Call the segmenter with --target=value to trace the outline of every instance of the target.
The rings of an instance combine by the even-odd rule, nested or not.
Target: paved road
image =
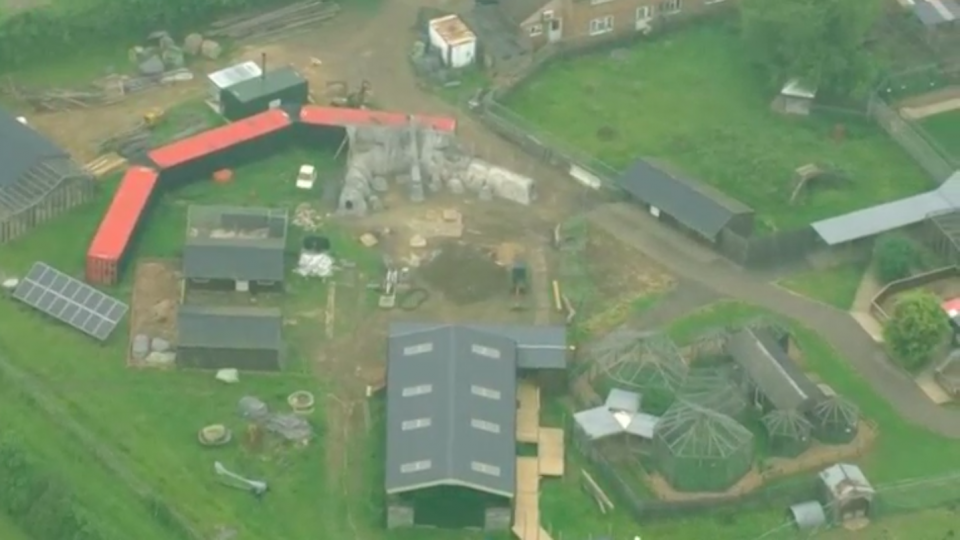
[[[905,419],[948,437],[960,439],[960,411],[943,408],[932,403],[910,378],[891,364],[883,351],[847,313],[791,293],[762,280],[729,263],[705,248],[700,248],[679,233],[665,227],[626,202],[601,206],[590,213],[589,219],[626,244],[644,252],[684,279],[698,283],[720,295],[750,303],[799,321],[824,337],[857,372],[894,406]]]

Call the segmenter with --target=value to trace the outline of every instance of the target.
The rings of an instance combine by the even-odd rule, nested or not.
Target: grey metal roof
[[[788,356],[786,352],[767,331],[746,328],[733,334],[727,344],[727,351],[738,365],[743,369],[758,388],[778,410],[797,410],[811,405],[822,397],[822,390],[810,380]]]
[[[913,12],[921,23],[927,26],[934,26],[955,21],[960,19],[960,5],[954,0],[914,0],[912,7]]]
[[[882,204],[818,221],[811,225],[817,234],[830,246],[870,237],[924,221],[933,214],[949,212],[960,208],[960,171],[953,173],[939,188],[929,192]]]
[[[590,409],[579,411],[574,414],[574,420],[582,432],[592,440],[596,440],[624,433],[647,439],[652,439],[660,418],[646,413],[632,413],[619,410],[613,410],[604,405]]]
[[[275,308],[264,308],[221,306],[188,305],[180,305],[177,321],[178,333],[177,346],[182,347],[278,350],[282,349],[282,318],[280,310]]]
[[[609,409],[624,411],[630,413],[636,413],[640,411],[641,397],[640,393],[614,388],[610,390],[604,405]]]
[[[21,123],[17,118],[0,108],[0,165],[0,188],[12,185],[18,182],[23,174],[40,162],[50,159],[69,157],[68,153],[56,145],[44,136],[30,127]]]
[[[569,350],[566,339],[566,328],[562,326],[514,326],[490,324],[466,324],[458,326],[504,337],[514,342],[517,348],[517,368],[522,369],[567,369],[567,355]],[[390,327],[391,334],[395,333],[402,334],[452,326],[450,325],[431,323],[407,322],[393,322]]]
[[[387,493],[401,493],[438,485],[458,485],[510,498],[515,494],[516,459],[516,401],[517,387],[516,344],[502,336],[460,326],[444,326],[409,332],[401,332],[391,325],[388,347],[387,385],[387,446],[385,486]]]
[[[247,281],[280,281],[284,280],[285,264],[285,254],[283,249],[253,247],[245,245],[225,245],[221,242],[212,243],[200,241],[184,245],[183,253],[183,275],[189,279],[225,279]]]
[[[825,469],[819,473],[819,477],[826,487],[833,492],[834,496],[839,496],[851,488],[858,493],[863,494],[874,494],[874,489],[860,468],[856,465],[845,463],[838,463]]]
[[[246,61],[208,74],[208,79],[216,86],[221,89],[225,89],[244,81],[262,76],[262,67],[257,62],[251,61]]]
[[[233,95],[239,102],[246,102],[255,100],[295,86],[306,84],[306,80],[293,67],[284,66],[255,77],[239,82],[229,87],[227,91]]]
[[[805,530],[819,527],[825,525],[827,521],[826,515],[823,507],[819,501],[812,500],[791,505],[789,510],[795,524],[801,530]]]
[[[734,216],[753,213],[750,208],[710,187],[668,172],[644,160],[639,160],[619,177],[617,184],[633,197],[667,214],[685,226],[711,239],[716,237]]]

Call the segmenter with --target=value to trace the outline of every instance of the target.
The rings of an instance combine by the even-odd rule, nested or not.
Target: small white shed
[[[812,105],[816,97],[816,89],[805,84],[798,79],[792,79],[785,84],[782,89],[779,97],[782,104],[782,112],[786,114],[803,115],[805,116],[810,114]]]
[[[476,36],[457,15],[449,15],[444,17],[433,19],[429,22],[429,37],[431,47],[440,51],[442,60],[445,65],[454,69],[467,67],[475,62],[477,43]]]
[[[207,77],[209,82],[208,99],[214,103],[219,103],[220,96],[222,91],[239,83],[259,77],[263,74],[261,65],[251,60],[210,73]]]

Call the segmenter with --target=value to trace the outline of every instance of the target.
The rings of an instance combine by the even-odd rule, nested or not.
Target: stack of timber
[[[251,13],[228,18],[213,23],[211,29],[204,33],[204,37],[212,39],[227,39],[240,41],[261,40],[284,37],[299,31],[306,30],[315,25],[333,18],[340,12],[340,4],[331,1],[309,0],[267,12]]]
[[[96,178],[99,179],[123,168],[127,165],[128,160],[116,153],[113,152],[101,155],[85,165],[85,169]]]

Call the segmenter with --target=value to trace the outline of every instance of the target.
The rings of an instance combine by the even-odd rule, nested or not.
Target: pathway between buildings
[[[603,228],[626,244],[642,251],[659,262],[682,278],[698,282],[722,295],[753,304],[801,322],[823,336],[856,371],[893,405],[905,419],[948,437],[960,439],[960,411],[942,408],[932,403],[922,392],[912,379],[891,364],[879,346],[848,313],[805,298],[757,279],[748,272],[716,257],[706,264],[708,249],[695,246],[680,234],[664,227],[627,203],[615,203],[597,208],[589,214],[590,221]]]

